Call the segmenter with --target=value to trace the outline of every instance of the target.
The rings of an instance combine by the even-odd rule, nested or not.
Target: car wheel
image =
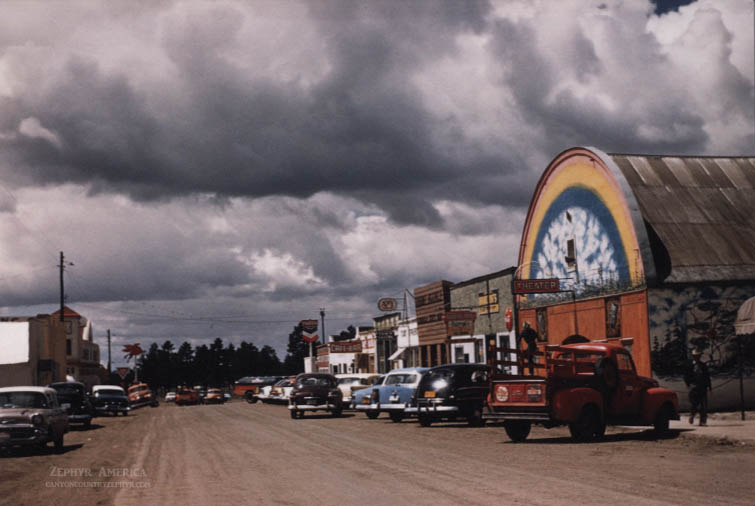
[[[369,410],[365,412],[368,419],[374,419],[378,418],[379,414],[379,411]]]
[[[299,418],[298,413],[296,410],[290,410],[290,415],[292,419],[296,419]]]
[[[418,415],[418,417],[419,423],[421,427],[430,427],[432,423],[432,419],[430,416],[426,415]]]
[[[508,420],[504,422],[505,430],[510,439],[514,442],[522,442],[526,440],[531,430],[531,422],[522,420]]]
[[[578,419],[574,422],[569,424],[569,428],[571,435],[575,441],[582,442],[588,442],[594,439],[601,431],[602,422],[601,422],[598,410],[593,406],[585,406],[580,413]]]
[[[402,421],[404,417],[404,413],[402,412],[391,412],[389,415],[392,422],[397,423],[398,423]]]
[[[664,404],[659,411],[656,416],[654,420],[654,430],[657,436],[662,436],[666,435],[669,431],[670,421],[673,415],[673,408],[668,404]]]
[[[248,392],[245,396],[247,402],[253,404],[257,402],[258,400],[253,394],[249,393]]]
[[[90,429],[91,427],[91,419],[89,419],[84,422],[84,428],[86,429]]]
[[[333,417],[340,417],[342,414],[342,408],[339,408],[334,410],[331,413]]]
[[[122,412],[123,416],[128,416],[128,411],[124,411]]]
[[[467,417],[467,421],[470,426],[475,427],[485,427],[485,421],[482,417],[482,408],[475,408],[471,414]]]

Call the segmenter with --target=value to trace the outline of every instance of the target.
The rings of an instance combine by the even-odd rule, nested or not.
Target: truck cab
[[[522,441],[528,437],[532,423],[538,423],[547,428],[568,424],[573,439],[586,441],[602,436],[607,425],[653,426],[658,434],[667,432],[670,419],[678,419],[678,399],[673,391],[659,387],[656,380],[638,375],[630,353],[623,345],[632,341],[627,339],[564,345],[549,345],[538,353],[537,375],[497,375],[493,377],[488,398],[488,407],[483,419],[503,421],[507,433],[513,441]],[[517,353],[515,349],[505,351]]]

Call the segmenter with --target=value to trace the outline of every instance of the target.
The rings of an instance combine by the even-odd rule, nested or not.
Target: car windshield
[[[383,382],[385,378],[385,376],[380,376],[376,378],[372,384],[373,385],[381,385]]]
[[[122,391],[118,389],[113,389],[107,388],[109,389],[99,389],[95,392],[95,396],[108,395],[123,395]]]
[[[329,386],[330,383],[328,378],[316,377],[307,377],[302,379],[298,382],[304,386]]]
[[[386,385],[407,384],[412,384],[417,381],[418,375],[411,373],[405,374],[396,374],[388,375],[385,382]]]
[[[0,394],[0,407],[5,408],[48,408],[48,403],[44,394],[36,392],[4,392]]]
[[[54,385],[51,387],[56,390],[59,395],[69,396],[72,395],[78,395],[82,392],[78,388],[72,385]]]

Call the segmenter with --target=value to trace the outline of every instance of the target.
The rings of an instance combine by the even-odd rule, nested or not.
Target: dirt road
[[[66,452],[61,455],[15,452],[0,457],[0,501],[12,504],[114,504],[118,505],[171,504],[368,504],[372,505],[505,504],[753,504],[751,470],[755,468],[755,446],[722,446],[710,441],[675,436],[658,442],[642,432],[609,432],[604,442],[580,445],[572,443],[565,429],[535,429],[526,444],[510,444],[502,427],[470,428],[463,424],[438,424],[426,429],[411,420],[396,425],[387,418],[369,420],[360,413],[337,419],[312,414],[302,420],[291,420],[284,406],[233,402],[220,406],[142,408],[126,418],[98,418],[95,430],[70,432],[66,438]]]

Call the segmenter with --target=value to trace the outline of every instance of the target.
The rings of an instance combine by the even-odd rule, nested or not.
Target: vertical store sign
[[[318,320],[303,320],[299,323],[302,329],[302,339],[306,342],[310,343],[314,343],[318,338]]]

